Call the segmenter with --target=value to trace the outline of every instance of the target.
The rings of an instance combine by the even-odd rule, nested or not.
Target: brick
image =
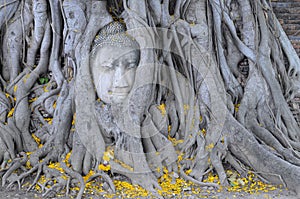
[[[299,5],[291,7],[273,7],[273,11],[277,14],[300,14],[300,2]]]
[[[300,56],[300,0],[272,0],[272,4],[273,10],[279,21],[282,25],[283,29],[285,30],[291,41],[298,55]]]

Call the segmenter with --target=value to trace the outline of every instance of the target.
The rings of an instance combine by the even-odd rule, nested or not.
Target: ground
[[[164,181],[159,184],[163,187],[161,194],[165,198],[172,198],[174,199],[179,198],[194,199],[198,198],[221,199],[276,199],[298,199],[293,192],[286,189],[281,186],[275,186],[263,183],[252,173],[248,174],[246,178],[235,176],[236,173],[229,170],[227,174],[232,176],[228,179],[231,184],[229,188],[222,187],[218,189],[211,187],[200,187],[190,182],[184,181],[179,178],[170,183],[169,174],[163,174]],[[117,199],[120,198],[132,198],[147,199],[158,198],[154,196],[151,197],[145,190],[138,186],[134,186],[120,178],[122,180],[116,180],[114,181],[116,188],[116,195],[103,192],[103,183],[102,185],[98,179],[86,184],[86,190],[82,198],[92,199],[109,198]],[[27,186],[23,185],[23,190],[18,190],[16,185],[10,189],[0,188],[0,199],[10,198],[17,199],[40,199],[45,198],[43,195],[35,190],[28,192],[25,191]],[[69,196],[65,196],[64,190],[61,194],[49,194],[49,198],[68,199],[75,198],[78,191],[76,187],[69,190]],[[218,181],[217,175],[210,173],[204,181],[209,182],[214,182]],[[246,184],[241,185],[243,180]]]
[[[289,191],[284,189],[280,189],[265,193],[263,192],[255,194],[251,194],[243,192],[238,193],[223,191],[218,193],[213,191],[210,193],[203,193],[203,196],[208,198],[215,199],[231,199],[236,198],[236,199],[240,198],[247,199],[297,199],[292,192]],[[43,198],[42,195],[36,192],[30,192],[11,190],[7,190],[1,187],[0,192],[0,199],[32,199],[34,198],[39,199]],[[101,197],[96,197],[92,195],[87,196],[89,197],[83,197],[86,198],[91,198],[95,199]],[[187,196],[186,198],[192,199],[195,198],[200,198],[196,196],[191,195],[193,196]],[[61,199],[68,199],[71,197],[58,197]],[[114,197],[117,198],[122,198],[121,196],[119,197]]]

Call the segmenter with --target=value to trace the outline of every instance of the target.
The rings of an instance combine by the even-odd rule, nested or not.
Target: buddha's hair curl
[[[93,42],[91,51],[93,56],[97,50],[105,46],[113,46],[122,48],[123,47],[131,47],[135,49],[139,49],[139,45],[137,41],[131,36],[126,32],[126,28],[124,24],[120,22],[116,21],[115,21],[108,24],[102,28],[96,36]]]

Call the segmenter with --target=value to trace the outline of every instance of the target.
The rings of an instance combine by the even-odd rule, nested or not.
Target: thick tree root
[[[252,168],[259,173],[266,179],[273,183],[279,184],[283,184],[295,191],[299,194],[299,192],[300,170],[299,166],[292,165],[292,164],[276,156],[268,151],[261,145],[258,142],[245,128],[235,121],[233,117],[229,115],[226,122],[225,126],[227,131],[230,130],[232,134],[230,138],[229,148],[236,157],[244,162]]]

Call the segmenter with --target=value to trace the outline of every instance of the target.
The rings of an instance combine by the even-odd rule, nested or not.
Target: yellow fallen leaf
[[[64,173],[64,171],[61,167],[59,162],[54,162],[56,163],[51,163],[47,166],[50,168],[55,169],[61,172],[62,173]]]
[[[241,104],[235,104],[234,106],[235,112],[238,112],[240,105]]]
[[[206,150],[210,150],[214,148],[214,144],[212,143],[210,144],[207,146],[206,145]]]
[[[99,170],[105,171],[109,171],[111,168],[111,166],[110,165],[106,165],[100,164],[98,167]]]
[[[48,88],[47,90],[47,86],[46,84],[43,88],[44,92],[49,92]]]
[[[163,169],[163,172],[166,174],[168,174],[169,171],[168,170],[165,166]]]
[[[32,136],[35,141],[38,145],[40,144],[40,140],[36,135],[32,134]]]
[[[95,174],[96,173],[92,170],[90,170],[88,174],[85,176],[83,176],[84,182],[86,182],[91,176]]]
[[[26,168],[29,169],[33,168],[32,167],[29,160],[28,162],[27,160],[26,164]]]
[[[156,171],[159,173],[160,173],[161,169],[160,167],[157,167]]]
[[[76,113],[74,113],[72,123],[72,125],[75,125],[76,117]]]
[[[104,152],[103,156],[103,160],[106,161],[110,161],[110,157],[108,153],[109,152]]]
[[[192,169],[187,170],[185,172],[186,174],[190,174],[192,171]]]
[[[201,131],[202,131],[203,135],[206,135],[206,129],[203,128]]]
[[[49,123],[47,124],[50,124],[51,125],[53,121],[53,118],[45,118],[43,119]]]
[[[35,98],[30,99],[28,102],[31,103],[37,100],[36,96]]]
[[[165,104],[160,104],[162,105],[157,106],[159,110],[160,110],[162,115],[165,116],[166,114],[166,108]]]
[[[9,112],[7,116],[8,117],[12,117],[14,112],[14,108],[12,108]]]
[[[53,108],[55,109],[57,104],[56,105],[56,100],[53,104]]]
[[[188,104],[184,104],[184,111],[185,111],[189,110],[190,106]]]
[[[19,86],[15,85],[13,90],[14,90],[15,93],[17,91],[17,87]]]

